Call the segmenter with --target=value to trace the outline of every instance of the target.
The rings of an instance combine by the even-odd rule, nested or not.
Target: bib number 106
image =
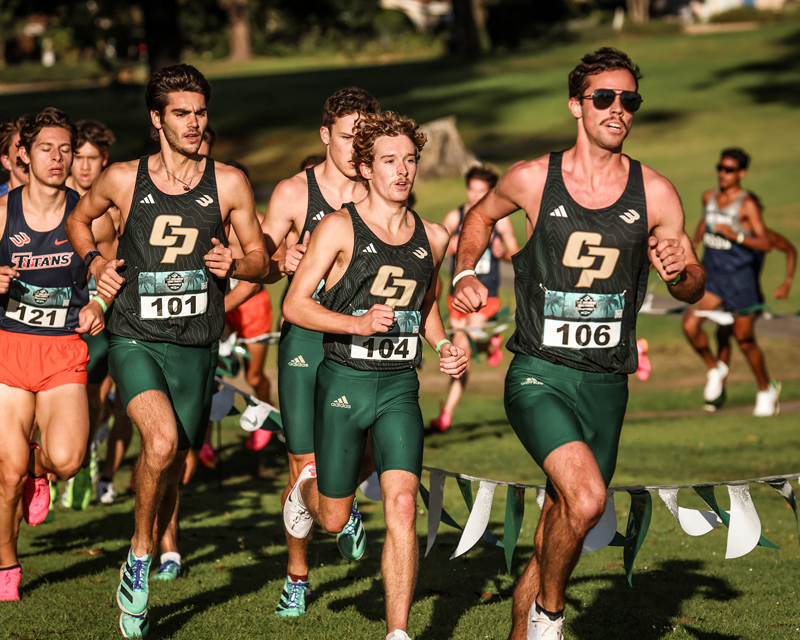
[[[545,319],[543,341],[545,346],[575,349],[590,348],[611,348],[619,345],[621,330],[621,322],[597,323],[586,323]]]

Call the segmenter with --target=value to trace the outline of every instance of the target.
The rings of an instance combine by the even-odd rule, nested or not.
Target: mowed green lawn
[[[307,72],[226,77],[219,67],[213,68],[212,118],[222,137],[216,158],[238,157],[252,168],[257,181],[273,182],[293,172],[303,154],[320,149],[315,133],[325,97],[342,86],[356,83],[374,92],[384,105],[424,121],[454,113],[467,143],[502,168],[518,159],[567,146],[575,128],[566,109],[566,76],[580,54],[606,43],[626,49],[642,67],[644,104],[625,150],[671,178],[684,199],[690,228],[698,222],[701,191],[714,185],[714,165],[721,147],[743,145],[755,158],[746,183],[764,199],[769,223],[800,242],[797,124],[800,104],[800,24],[787,23],[753,32],[697,37],[623,38],[559,45],[536,54],[495,57],[468,66],[440,60]],[[243,449],[244,434],[230,418],[223,426],[219,470],[202,470],[184,493],[180,543],[188,575],[173,583],[152,583],[153,638],[235,638],[340,639],[385,637],[379,560],[384,533],[381,505],[361,501],[369,540],[366,558],[350,565],[340,558],[333,537],[316,532],[309,548],[314,595],[304,619],[287,621],[273,617],[287,562],[278,498],[286,482],[285,449],[275,440],[260,457]],[[686,536],[655,495],[651,530],[636,562],[633,589],[625,581],[621,548],[609,548],[583,556],[568,592],[566,637],[580,640],[685,638],[739,640],[800,637],[798,534],[792,510],[772,488],[754,484],[752,491],[766,537],[782,547],[780,551],[759,548],[743,558],[725,561],[725,531],[721,528],[699,539]],[[638,332],[650,341],[654,370],[649,382],[631,381],[630,417],[624,429],[615,484],[655,484],[734,480],[800,471],[800,440],[797,413],[758,421],[748,414],[694,415],[701,402],[704,370],[682,339],[676,318],[641,318]],[[58,509],[55,522],[32,529],[23,524],[20,545],[24,566],[23,601],[0,606],[0,637],[47,639],[119,638],[114,590],[133,526],[133,498],[125,495],[117,505],[74,512]],[[511,589],[530,555],[538,511],[531,491],[511,577],[506,573],[503,552],[482,542],[462,558],[450,561],[459,535],[444,525],[431,554],[422,561],[409,632],[415,640],[506,639],[509,627]],[[539,483],[543,476],[519,444],[505,418],[501,397],[508,355],[498,370],[479,363],[451,432],[427,437],[425,461],[428,465],[499,480]],[[56,104],[79,118],[92,117],[107,120],[120,137],[117,159],[148,150],[142,86],[116,86],[2,96],[0,118]],[[772,374],[784,382],[783,399],[800,398],[800,342],[794,337],[762,338]],[[419,212],[438,220],[464,196],[460,179],[418,184]],[[448,384],[433,368],[433,353],[427,349],[421,400],[426,421],[435,416]],[[752,404],[756,388],[737,351],[730,383],[731,404]],[[462,526],[469,515],[454,480],[447,481],[444,506]],[[497,489],[490,528],[501,539],[506,491]],[[782,258],[768,258],[764,291],[771,292],[782,278]],[[629,502],[623,493],[617,499],[618,530],[624,532]],[[797,312],[800,299],[795,291],[787,302],[769,302],[779,312]],[[137,446],[136,440],[116,486],[123,492]],[[685,410],[679,417],[636,417],[644,411]],[[701,508],[700,499],[683,489],[681,506]],[[420,500],[419,534],[424,548],[427,519]],[[729,504],[723,487],[716,494],[723,509]],[[271,287],[276,311],[282,287]],[[267,367],[274,380],[274,348]]]

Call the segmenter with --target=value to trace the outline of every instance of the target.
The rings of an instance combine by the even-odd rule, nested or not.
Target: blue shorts
[[[759,276],[759,269],[755,265],[731,272],[716,271],[707,269],[707,277],[706,290],[722,299],[724,310],[729,312],[746,311],[763,304],[764,297],[760,287]]]

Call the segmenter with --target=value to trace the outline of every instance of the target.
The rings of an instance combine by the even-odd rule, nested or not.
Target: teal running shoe
[[[117,604],[123,612],[132,616],[142,616],[147,609],[149,593],[148,576],[152,559],[150,555],[145,555],[140,559],[136,557],[131,548],[126,562],[120,568],[120,582],[117,592]]]
[[[89,464],[91,482],[94,484],[100,479],[100,464],[97,449],[97,441],[92,441],[90,448],[90,466]]]
[[[86,510],[91,503],[93,491],[90,466],[83,466],[72,480],[71,489],[71,508],[74,510]]]
[[[149,617],[148,610],[145,610],[141,616],[133,616],[123,612],[120,615],[120,628],[125,638],[142,638],[146,637],[149,631]]]
[[[61,498],[61,506],[66,509],[71,509],[73,502],[73,490],[74,478],[69,478],[71,479],[67,480],[65,490]]]
[[[355,561],[360,559],[364,555],[366,547],[366,534],[362,524],[362,517],[357,508],[357,503],[354,498],[350,519],[341,532],[337,536],[337,543],[341,554],[347,561]]]
[[[306,609],[305,596],[311,594],[310,583],[302,581],[294,582],[287,576],[285,582],[284,587],[279,604],[275,611],[275,614],[282,617],[298,617],[306,613]]]
[[[154,580],[168,581],[173,580],[180,576],[181,570],[181,565],[175,561],[167,560],[157,570],[153,577]]]

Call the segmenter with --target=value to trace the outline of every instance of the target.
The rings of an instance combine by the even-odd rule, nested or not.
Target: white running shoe
[[[294,537],[300,539],[304,539],[310,531],[313,525],[313,520],[311,515],[304,504],[300,489],[300,484],[307,479],[317,477],[315,465],[312,461],[306,465],[302,470],[284,505],[283,512],[284,524],[288,533]]]
[[[563,640],[562,628],[564,623],[564,617],[563,615],[555,621],[550,619],[545,613],[538,611],[535,601],[529,613],[530,619],[526,640]]]
[[[386,636],[386,640],[412,640],[407,634],[406,632],[399,629],[397,629]]]
[[[114,504],[116,496],[116,492],[114,490],[112,481],[107,481],[100,479],[97,484],[97,501],[103,504]]]
[[[778,414],[780,409],[779,402],[779,395],[781,388],[781,383],[772,380],[767,390],[757,392],[756,404],[753,415],[759,417],[766,417]]]
[[[719,361],[716,368],[709,370],[707,374],[707,382],[704,391],[704,398],[707,403],[712,403],[720,397],[723,391],[723,383],[728,374],[729,370],[728,366],[724,362]]]

